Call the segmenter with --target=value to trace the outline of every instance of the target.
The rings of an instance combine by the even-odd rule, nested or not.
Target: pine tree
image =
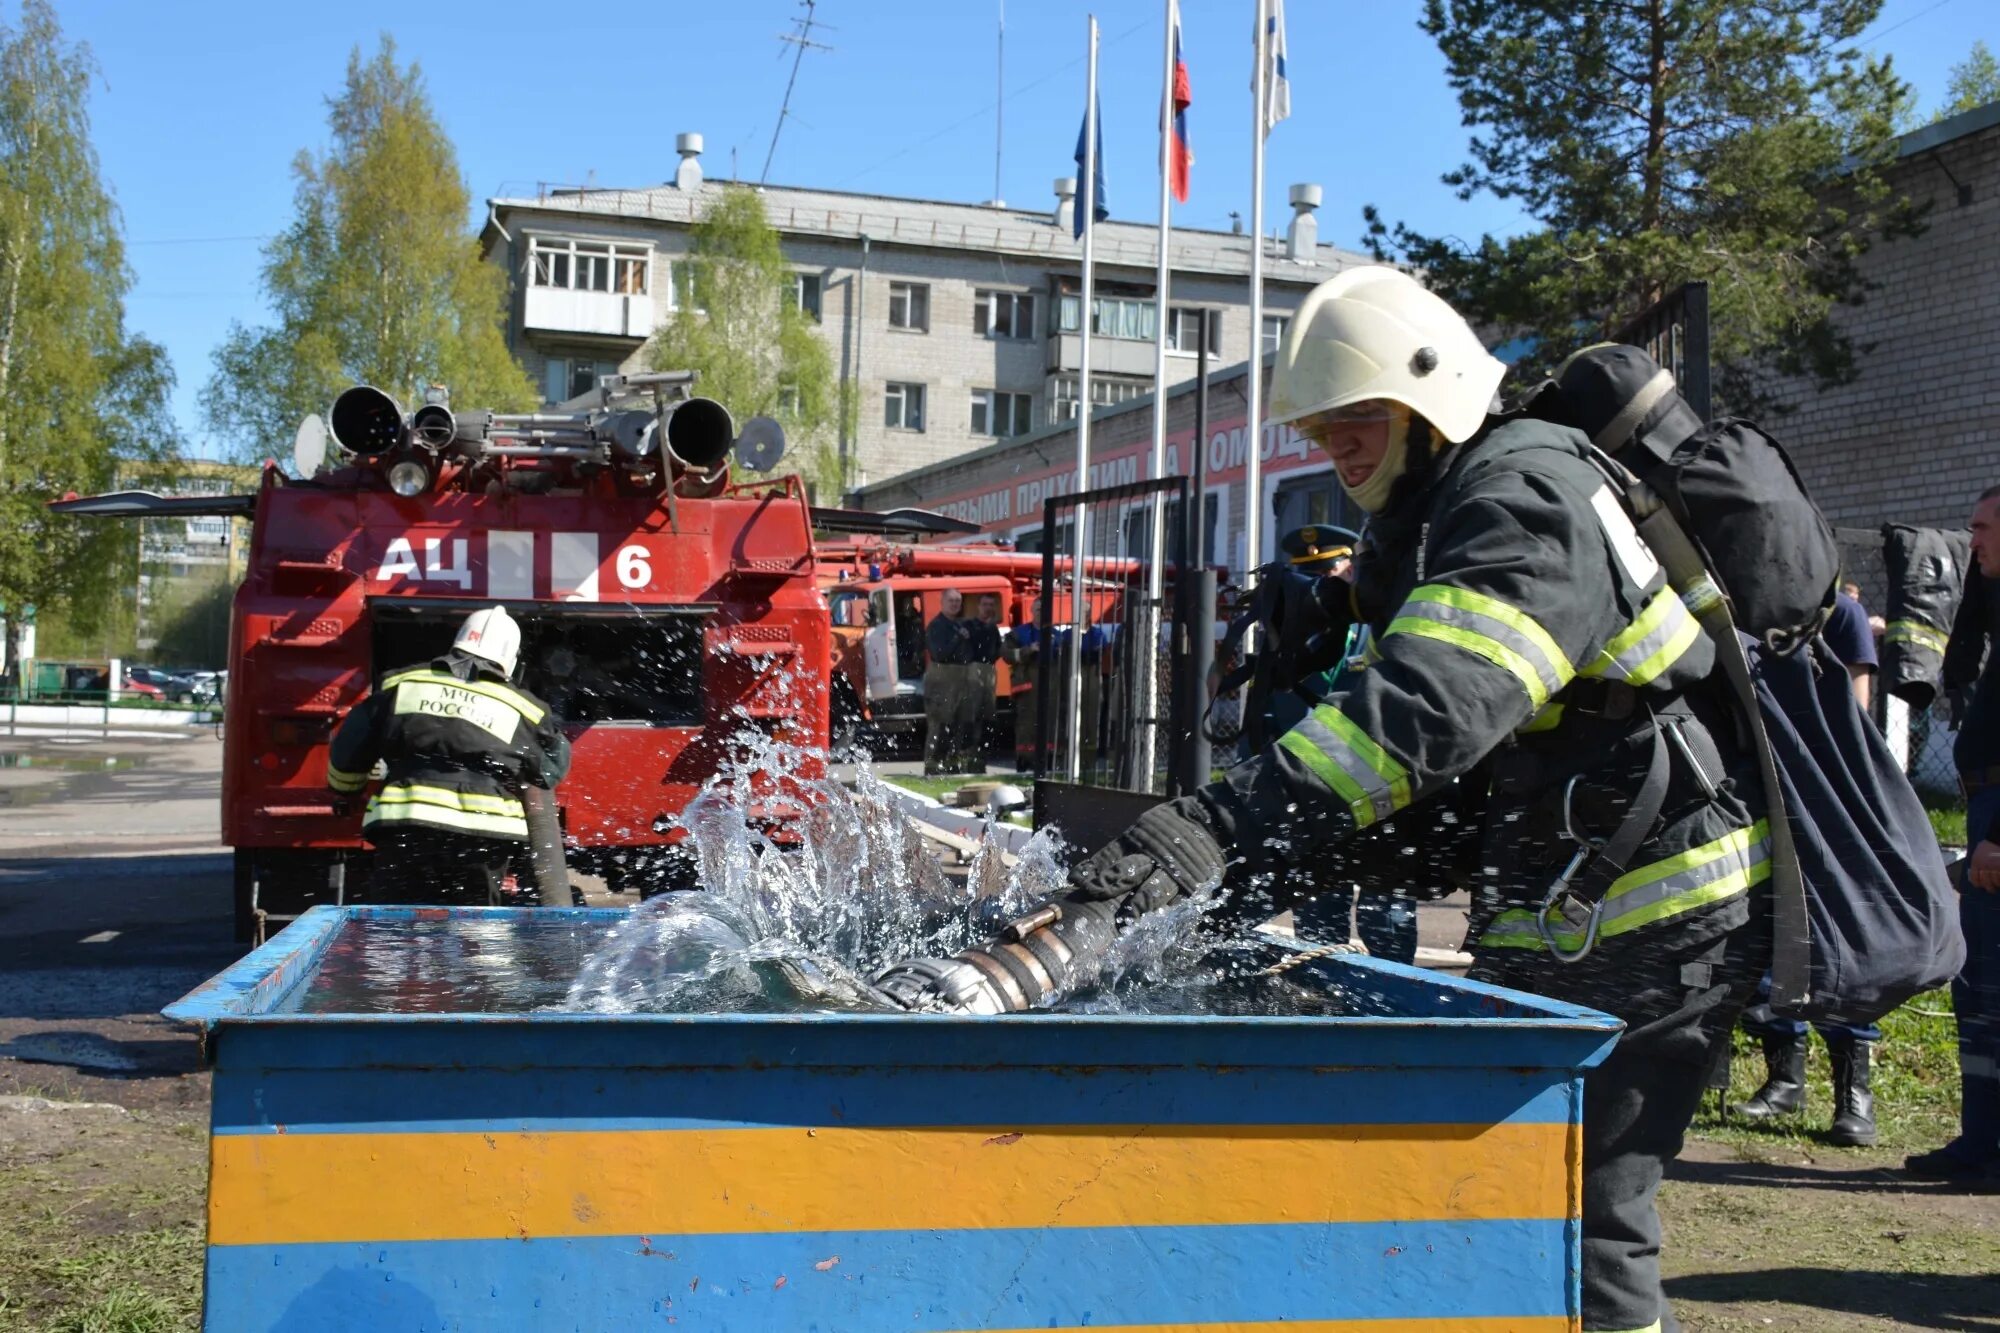
[[[1857,261],[1875,240],[1912,231],[1915,217],[1880,174],[1909,94],[1886,60],[1866,56],[1851,44],[1881,8],[1876,0],[1429,0],[1419,26],[1437,40],[1472,137],[1469,162],[1443,177],[1466,200],[1481,192],[1518,203],[1538,225],[1514,238],[1482,237],[1475,245],[1384,223],[1372,207],[1365,212],[1376,255],[1418,265],[1432,286],[1475,321],[1530,339],[1529,371],[1546,367],[1579,346],[1602,339],[1684,281],[1709,282],[1718,395],[1739,411],[1779,408],[1762,390],[1773,371],[1837,384],[1854,375],[1853,347],[1828,316],[1867,295]]]
[[[373,58],[351,53],[343,92],[329,103],[330,149],[321,157],[303,151],[294,162],[296,215],[291,225],[266,248],[262,281],[278,321],[269,328],[234,327],[215,355],[215,371],[201,397],[208,428],[237,444],[238,455],[250,462],[280,450],[307,413],[324,412],[334,394],[355,383],[374,384],[410,406],[432,382],[448,386],[455,407],[523,411],[538,401],[525,374],[505,348],[502,327],[506,274],[483,261],[466,223],[471,194],[459,171],[455,150],[436,118],[417,65],[401,66],[392,40],[384,35]]]
[[[690,254],[677,270],[680,297],[675,315],[656,332],[648,356],[654,368],[698,371],[696,392],[724,403],[739,422],[757,413],[775,417],[785,428],[791,444],[788,463],[834,500],[846,484],[829,437],[838,426],[844,406],[830,351],[796,297],[796,277],[784,259],[777,232],[769,223],[759,196],[747,187],[729,186],[692,230]]]
[[[174,378],[162,348],[125,330],[123,300],[131,284],[116,205],[102,181],[90,134],[88,99],[95,67],[86,48],[66,43],[54,11],[44,0],[23,0],[18,26],[0,26],[0,599],[16,614],[26,602],[39,605],[48,620],[95,626],[110,607],[128,597],[135,532],[129,527],[52,515],[44,504],[65,492],[107,489],[132,468],[173,456],[177,441],[166,403]]]
[[[1965,112],[2000,100],[2000,62],[1982,39],[1974,43],[1965,60],[1951,67],[1945,104],[1938,115],[1940,119]]]

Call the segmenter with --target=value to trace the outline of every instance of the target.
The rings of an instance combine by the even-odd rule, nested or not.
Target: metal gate
[[[1074,771],[1079,785],[1163,795],[1178,787],[1178,740],[1191,732],[1183,699],[1192,647],[1175,610],[1175,572],[1185,568],[1187,477],[1173,476],[1051,498],[1044,505],[1042,585],[1036,611],[1037,653],[1035,755],[1038,776],[1061,779]],[[1154,522],[1166,523],[1166,566],[1158,599],[1149,593]],[[1087,547],[1080,576],[1084,615],[1080,633],[1076,624],[1075,526],[1082,523]]]

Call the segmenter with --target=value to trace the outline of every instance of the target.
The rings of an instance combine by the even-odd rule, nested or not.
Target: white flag
[[[1283,0],[1259,0],[1259,31],[1257,37],[1261,44],[1266,62],[1266,100],[1261,123],[1265,135],[1279,122],[1290,116],[1290,95],[1287,67]]]

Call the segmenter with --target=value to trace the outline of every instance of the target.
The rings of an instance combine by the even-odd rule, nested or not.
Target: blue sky
[[[65,0],[58,9],[69,37],[89,42],[102,73],[91,111],[103,173],[121,205],[137,283],[128,301],[128,324],[166,345],[179,378],[174,410],[196,452],[207,452],[195,400],[231,319],[260,322],[259,245],[290,218],[293,156],[325,142],[325,98],[338,89],[350,49],[388,31],[421,65],[476,202],[549,184],[652,185],[671,176],[676,132],[702,131],[710,176],[761,171],[791,62],[776,38],[802,10],[795,0],[736,0],[728,6],[669,0],[646,7],[355,0],[336,5],[136,0]],[[770,174],[771,182],[976,202],[994,193],[996,0],[819,0],[827,51],[808,52]],[[1321,239],[1356,246],[1365,202],[1426,229],[1471,236],[1520,224],[1512,208],[1486,198],[1462,204],[1437,178],[1462,159],[1466,138],[1435,47],[1415,26],[1416,0],[1291,0],[1288,17],[1293,116],[1272,134],[1267,159],[1267,227],[1283,221],[1287,185],[1306,180],[1325,186]],[[1084,4],[1076,0],[1007,0],[1002,195],[1015,207],[1051,204],[1051,180],[1069,173],[1083,97]],[[1192,78],[1193,189],[1176,222],[1226,229],[1231,211],[1249,212],[1251,0],[1183,0],[1184,48]],[[1157,207],[1156,124],[1163,0],[1098,0],[1108,199],[1116,217],[1151,221]],[[1890,0],[1863,43],[1891,55],[1928,108],[1941,99],[1949,70],[1979,37],[2000,50],[2000,7],[1989,0]]]

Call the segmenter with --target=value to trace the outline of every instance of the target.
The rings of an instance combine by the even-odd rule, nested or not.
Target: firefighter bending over
[[[390,672],[371,695],[353,709],[331,742],[327,784],[339,793],[358,793],[378,760],[388,769],[385,783],[368,801],[362,828],[377,851],[366,894],[373,902],[495,906],[510,858],[526,859],[530,834],[522,794],[529,787],[552,789],[569,768],[569,744],[548,706],[510,683],[520,648],[520,628],[502,607],[494,607],[469,614],[448,653],[430,662]]]
[[[1158,807],[1071,872],[1067,890],[980,949],[893,966],[876,984],[892,1002],[911,1008],[993,1013],[1027,1008],[1096,977],[1112,939],[1148,911],[1221,882],[1224,912],[1250,923],[1267,919],[1316,885],[1354,882],[1379,892],[1410,882],[1406,849],[1462,858],[1458,874],[1473,883],[1472,977],[1597,1007],[1626,1021],[1620,1045],[1583,1083],[1582,1330],[1657,1333],[1674,1327],[1660,1288],[1656,1189],[1699,1103],[1711,1057],[1728,1036],[1770,953],[1766,894],[1771,852],[1758,777],[1709,681],[1716,654],[1571,427],[1494,411],[1505,368],[1448,305],[1400,271],[1357,266],[1313,291],[1293,317],[1273,368],[1272,422],[1291,422],[1330,455],[1344,489],[1371,515],[1352,583],[1267,569],[1258,592],[1276,650],[1310,669],[1313,644],[1339,645],[1353,621],[1372,627],[1376,651],[1276,743],[1196,793]],[[1623,411],[1597,435],[1611,453],[1639,436],[1683,439],[1701,423],[1671,391],[1649,410]]]

